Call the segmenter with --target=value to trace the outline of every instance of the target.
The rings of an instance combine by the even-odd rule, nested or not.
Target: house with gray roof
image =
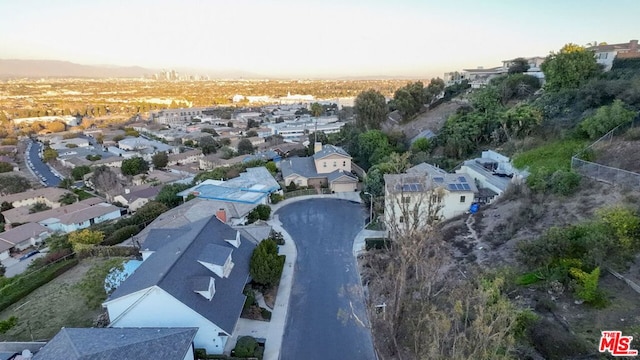
[[[385,188],[385,222],[388,228],[403,228],[408,224],[417,224],[419,228],[426,226],[428,221],[433,218],[444,220],[461,215],[469,211],[478,190],[472,178],[466,174],[455,174],[449,173],[435,166],[425,163],[421,163],[409,169],[403,174],[384,174]]]
[[[28,223],[12,228],[8,229],[0,234],[0,260],[8,259],[12,251],[21,251],[31,246],[39,244],[48,237],[53,231],[48,228],[36,223]]]
[[[520,182],[528,176],[529,172],[519,170],[513,167],[510,158],[491,150],[481,152],[481,157],[464,161],[460,168],[456,172],[460,174],[466,174],[472,178],[479,186],[481,195],[478,202],[483,203],[489,203],[497,198],[506,191],[510,184]]]
[[[103,305],[107,309],[111,323],[109,327],[193,327],[198,329],[194,339],[195,348],[205,348],[209,354],[222,354],[227,341],[234,331],[245,301],[244,287],[249,280],[249,261],[256,244],[209,213],[207,217],[188,215],[194,210],[194,205],[185,204],[161,216],[166,218],[157,220],[158,227],[151,223],[152,229],[146,233],[140,246],[143,262],[125,281],[120,284]],[[186,215],[194,220],[185,222],[179,219]],[[175,227],[163,227],[166,220],[170,221]],[[206,201],[202,201],[200,205],[206,205]]]
[[[105,360],[109,359],[164,360],[194,360],[194,352],[193,341],[198,329],[190,328],[160,327],[156,328],[63,328],[33,356],[33,360]]]
[[[310,157],[294,157],[283,160],[280,165],[285,184],[288,186],[293,183],[297,186],[310,186],[315,187],[328,186],[332,192],[344,192],[355,191],[357,187],[358,179],[352,172],[351,156],[342,148],[332,145],[323,145],[320,143],[314,143],[314,155]]]
[[[177,194],[184,199],[191,195],[201,199],[209,200],[211,208],[225,213],[219,217],[226,223],[236,225],[244,223],[249,212],[259,205],[269,203],[269,194],[280,191],[280,185],[265,167],[255,167],[253,168],[248,168],[237,177],[226,180],[206,180],[199,184]]]

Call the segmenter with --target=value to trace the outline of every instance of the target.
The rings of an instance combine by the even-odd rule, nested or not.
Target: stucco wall
[[[160,288],[155,287],[145,296],[139,292],[133,298],[123,299],[124,304],[119,304],[120,298],[105,304],[112,320],[111,327],[195,327],[199,328],[194,340],[195,348],[205,348],[209,354],[222,354],[228,337],[217,335],[224,331],[177,300]],[[127,306],[134,306],[118,319],[118,313],[122,313]]]
[[[315,161],[316,170],[319,174],[330,173],[337,170],[341,169],[346,172],[351,173],[351,159],[341,155],[333,154],[320,159]]]

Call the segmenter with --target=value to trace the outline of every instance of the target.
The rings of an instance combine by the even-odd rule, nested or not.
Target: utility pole
[[[373,213],[373,195],[371,193],[367,192],[363,193],[370,196],[370,212],[369,223],[370,225],[373,221],[373,217],[372,219]]]

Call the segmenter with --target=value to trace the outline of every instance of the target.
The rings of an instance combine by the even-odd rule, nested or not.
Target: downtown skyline
[[[504,1],[485,1],[480,4],[471,0],[439,1],[368,1],[365,6],[354,0],[296,1],[283,0],[266,2],[257,0],[221,1],[186,0],[181,2],[140,0],[121,2],[99,0],[83,2],[64,0],[52,2],[41,0],[0,1],[0,13],[4,14],[0,27],[0,58],[60,60],[89,65],[139,66],[151,69],[172,68],[199,71],[242,71],[264,77],[317,78],[378,76],[395,77],[441,77],[443,72],[470,68],[500,66],[502,60],[518,57],[545,56],[570,42],[583,45],[594,41],[616,43],[638,38],[634,17],[640,10],[640,3],[631,0],[597,1],[556,1],[542,0],[534,3],[516,2],[506,5]]]

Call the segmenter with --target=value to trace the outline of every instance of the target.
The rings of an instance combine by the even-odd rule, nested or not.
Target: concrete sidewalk
[[[284,266],[271,319],[266,343],[265,345],[264,360],[275,360],[279,359],[286,322],[290,297],[294,276],[294,269],[297,257],[297,250],[294,242],[290,235],[282,228],[282,224],[279,220],[278,215],[274,215],[272,220],[267,221],[274,230],[282,233],[286,244],[279,247],[279,253],[286,256],[286,260]]]

